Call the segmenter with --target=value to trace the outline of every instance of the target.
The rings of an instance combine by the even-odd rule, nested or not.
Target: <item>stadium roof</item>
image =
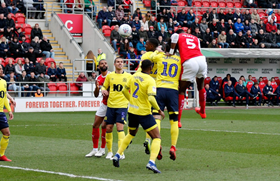
[[[230,49],[232,48],[228,49],[224,48],[225,49],[217,48],[216,49],[210,48],[203,48],[202,51],[203,55],[207,57],[208,58],[279,58],[280,60],[280,53],[279,49]]]

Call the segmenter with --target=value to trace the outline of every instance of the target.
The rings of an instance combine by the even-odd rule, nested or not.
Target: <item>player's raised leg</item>
[[[206,103],[206,92],[204,88],[204,76],[203,78],[199,78],[195,79],[197,80],[197,86],[199,94],[199,100],[200,108],[195,108],[195,110],[199,115],[200,113],[201,118],[206,118],[206,113],[205,109]]]

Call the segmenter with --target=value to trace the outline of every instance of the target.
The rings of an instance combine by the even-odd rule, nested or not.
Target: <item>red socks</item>
[[[106,142],[106,136],[105,138],[106,132],[106,128],[104,129],[102,129],[101,139],[102,143],[101,144],[101,148],[105,148]]]
[[[200,107],[200,111],[203,115],[205,113],[206,99],[206,92],[204,88],[200,90],[199,91],[199,101]]]
[[[93,128],[92,131],[92,136],[93,148],[98,148],[99,139],[100,133],[99,132],[99,128]]]
[[[179,108],[178,121],[181,122],[182,111],[183,111],[184,106],[184,102],[185,96],[180,94],[179,95]]]

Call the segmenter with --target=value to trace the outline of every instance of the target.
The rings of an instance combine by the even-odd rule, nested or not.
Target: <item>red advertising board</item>
[[[80,37],[82,36],[83,28],[83,15],[81,14],[58,14],[58,15],[62,21],[65,25],[66,27],[72,35],[72,36],[76,37]]]

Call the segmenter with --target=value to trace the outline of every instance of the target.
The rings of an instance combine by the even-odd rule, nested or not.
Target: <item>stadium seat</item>
[[[209,84],[211,80],[211,78],[210,77],[206,77],[204,81],[204,85]]]
[[[224,8],[226,7],[226,3],[222,2],[219,2],[219,7]]]
[[[79,94],[78,90],[79,92],[79,89],[76,85],[75,83],[70,83],[70,88],[71,94]]]
[[[251,88],[253,85],[253,83],[252,82],[248,82],[246,86],[246,87],[248,91],[249,93],[251,89]]]
[[[2,57],[1,59],[0,57],[1,65],[3,65],[4,68],[5,66],[5,61]]]
[[[111,34],[111,27],[106,25],[102,26],[102,31],[105,37],[109,37]]]
[[[16,21],[16,19],[14,14],[12,13],[8,13],[12,16],[11,17],[14,21],[15,23]]]
[[[233,97],[227,96],[229,97],[225,97],[225,92],[223,91],[223,98],[225,102],[229,101],[233,101]],[[224,90],[225,83],[226,85],[227,83],[228,82],[224,82],[223,86],[223,90]],[[236,97],[236,100],[238,100],[238,97]]]
[[[55,83],[50,82],[49,84],[48,82],[48,87],[50,90],[49,94],[56,94],[57,93],[56,90],[57,92],[57,87]]]
[[[174,27],[174,32],[176,32],[179,28],[178,27]]]
[[[17,24],[25,24],[25,17],[18,17],[17,20]]]
[[[263,81],[266,85],[268,81],[267,77],[263,77]]]
[[[254,82],[258,82],[257,81],[256,77],[252,77],[252,81]]]
[[[238,2],[235,2],[234,4],[236,8],[242,8],[242,3]]]
[[[273,87],[273,93],[275,91],[277,87],[278,87],[276,82],[271,82],[271,86]]]
[[[185,2],[183,1],[179,1],[178,4],[178,6],[185,6]]]
[[[261,81],[263,82],[259,82],[259,85],[260,89],[265,87],[266,86],[265,82]]]
[[[227,2],[227,7],[229,8],[233,8],[234,6],[235,5],[231,2]]]
[[[37,63],[41,63],[40,62],[43,58],[42,57],[38,57],[37,59]]]
[[[277,84],[278,85],[280,85],[280,81],[279,77],[274,77]]]
[[[260,17],[261,20],[264,20],[266,17],[266,13],[262,12],[258,13]]]
[[[183,29],[186,33],[188,29],[187,27],[186,27],[182,27],[182,31]]]
[[[195,2],[194,6],[195,4],[195,7],[201,7],[202,6],[201,2],[197,2],[199,1]]]
[[[66,94],[67,92],[67,85],[64,83],[57,83],[57,89],[58,89],[60,94]]]
[[[211,3],[211,7],[218,7],[218,3],[215,1],[211,1],[210,5]]]
[[[16,22],[15,27],[17,29],[21,28],[22,30],[22,25],[21,24],[17,24]]]
[[[5,67],[8,63],[9,59],[12,59],[14,65],[15,61],[12,57],[7,57],[5,60]]]
[[[17,58],[16,58],[15,62],[17,63],[20,58],[21,60],[23,65],[24,63],[25,65],[25,60],[23,58],[19,57]]]
[[[27,24],[24,24],[22,27],[22,29],[25,29],[23,30],[25,33],[25,35],[31,35],[31,31],[32,29],[31,25]]]
[[[151,1],[150,0],[146,0],[144,3],[144,6],[147,7],[151,7]]]
[[[264,10],[262,9],[257,9],[257,13],[264,13]]]
[[[111,30],[112,32],[115,28],[115,26],[111,26]]]
[[[207,1],[203,1],[203,4],[202,2],[203,7],[210,7],[210,3]]]

